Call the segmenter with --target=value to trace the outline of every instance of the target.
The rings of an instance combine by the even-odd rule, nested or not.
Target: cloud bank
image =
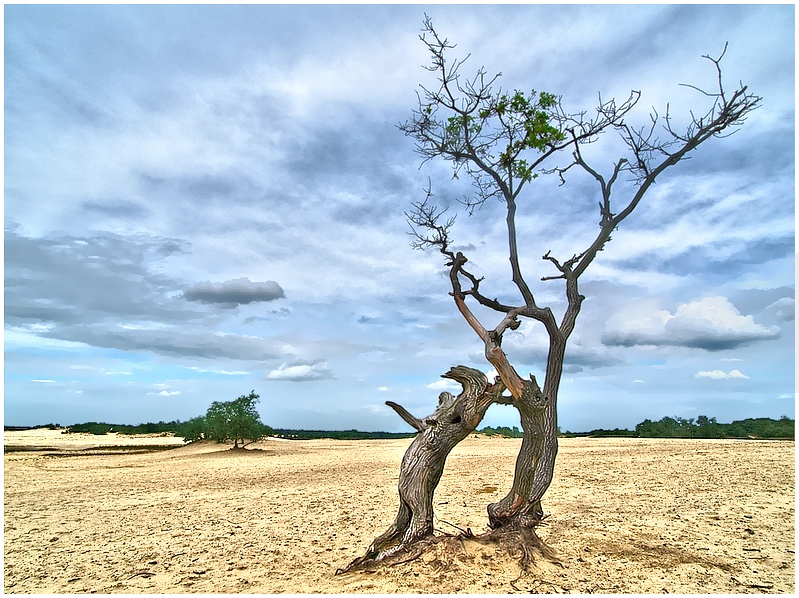
[[[604,345],[630,347],[639,345],[687,347],[715,351],[729,350],[760,341],[777,339],[781,334],[777,326],[766,327],[756,324],[751,315],[742,315],[726,297],[716,296],[701,299],[680,305],[673,314],[662,310],[640,316],[617,313],[607,321],[602,338]]]

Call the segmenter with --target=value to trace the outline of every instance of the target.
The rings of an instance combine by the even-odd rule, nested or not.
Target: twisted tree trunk
[[[442,475],[447,457],[453,448],[478,426],[490,404],[497,402],[505,402],[502,396],[505,386],[500,380],[490,385],[485,375],[478,370],[461,365],[453,368],[442,376],[458,381],[463,387],[463,392],[456,398],[449,393],[441,393],[438,407],[433,414],[422,419],[416,418],[395,402],[387,402],[407,423],[419,431],[406,451],[401,464],[398,487],[400,501],[399,510],[394,523],[369,546],[365,555],[354,560],[345,569],[339,569],[336,573],[343,573],[370,562],[376,562],[404,551],[433,534],[433,495]]]

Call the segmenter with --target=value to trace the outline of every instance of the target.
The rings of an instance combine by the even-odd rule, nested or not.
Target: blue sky
[[[440,390],[452,389],[439,376],[459,362],[488,371],[479,340],[454,309],[440,254],[412,250],[404,213],[431,179],[436,200],[454,211],[469,182],[452,178],[449,164],[421,160],[396,125],[410,117],[419,84],[434,85],[419,34],[425,11],[471,69],[502,72],[501,87],[551,91],[572,111],[593,109],[599,97],[625,99],[632,88],[643,93],[631,121],[646,124],[651,107],[685,124],[690,110],[706,110],[708,99],[680,83],[712,88],[715,72],[703,54],[717,55],[730,42],[722,65],[730,87],[743,80],[764,102],[734,136],[712,141],[664,175],[581,280],[586,300],[570,344],[560,397],[560,427],[574,431],[634,425],[646,418],[712,416],[723,422],[745,417],[794,415],[794,132],[794,9],[793,5],[507,6],[9,6],[5,6],[5,350],[4,421],[9,425],[96,420],[123,423],[183,419],[204,413],[210,403],[257,391],[263,420],[274,427],[379,430],[409,429],[383,402],[395,400],[420,417],[434,410]],[[530,282],[550,274],[541,254],[570,255],[585,248],[595,234],[597,191],[588,179],[574,175],[561,187],[550,176],[535,180],[517,214],[523,267]],[[458,217],[452,235],[485,281],[480,290],[515,303],[505,247],[502,204]],[[546,345],[541,327],[527,324],[506,336],[504,346],[519,371],[541,374]],[[608,134],[589,149],[596,168],[608,169],[619,156],[619,144]],[[537,297],[557,313],[565,306],[559,281],[536,283]],[[488,425],[516,425],[512,408],[493,406],[484,421]]]

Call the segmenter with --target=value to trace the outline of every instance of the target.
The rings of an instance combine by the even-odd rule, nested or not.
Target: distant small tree
[[[262,423],[256,405],[260,397],[253,391],[248,395],[243,395],[232,401],[224,402],[213,401],[206,414],[205,419],[205,438],[222,442],[233,441],[235,449],[242,448],[269,435],[271,429]]]

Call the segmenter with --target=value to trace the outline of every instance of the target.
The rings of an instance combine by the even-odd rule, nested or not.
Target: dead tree
[[[705,56],[715,67],[716,87],[713,93],[691,86],[711,102],[701,117],[692,112],[686,128],[678,132],[667,109],[663,118],[653,112],[647,125],[638,129],[625,121],[641,96],[636,90],[622,103],[601,100],[591,119],[586,113],[566,114],[558,97],[547,92],[509,93],[492,89],[499,76],[488,78],[482,68],[470,79],[462,78],[459,71],[465,60],[449,62],[445,54],[454,47],[438,35],[427,17],[421,38],[431,52],[432,62],[427,69],[437,75],[438,85],[433,90],[422,87],[417,111],[399,128],[414,139],[425,161],[439,157],[452,162],[456,175],[464,171],[472,179],[474,194],[461,201],[470,212],[490,199],[504,203],[511,279],[520,297],[516,303],[504,303],[483,293],[480,279],[467,268],[468,258],[450,248],[454,218],[444,219],[445,210],[433,205],[430,186],[423,201],[414,203],[407,215],[417,248],[437,248],[446,259],[454,304],[484,344],[486,360],[493,365],[511,396],[506,400],[519,411],[523,433],[512,486],[506,497],[488,506],[488,519],[495,538],[512,533],[523,540],[532,537],[543,516],[541,501],[552,480],[557,452],[557,402],[567,344],[585,298],[579,290],[579,279],[610,240],[612,232],[632,213],[661,174],[709,139],[729,135],[762,101],[741,84],[731,93],[724,88],[720,63],[727,49],[717,58]],[[545,198],[536,197],[533,181],[541,175],[558,175],[562,185],[572,169],[586,173],[596,182],[599,211],[599,230],[583,251],[561,260],[547,251],[542,258],[555,273],[539,277],[542,282],[562,280],[567,306],[559,319],[550,307],[539,304],[520,267],[516,215],[519,203],[546,208]],[[516,372],[502,348],[503,334],[518,327],[523,317],[542,324],[549,338],[543,388],[532,375],[527,380]],[[608,177],[589,164],[580,148],[615,130],[626,145],[627,154],[616,160]],[[400,497],[428,491],[415,485],[438,480],[443,461],[417,461],[415,467],[431,471],[406,474]],[[366,557],[380,556],[383,543],[390,538],[393,549],[408,546],[433,531],[431,526],[421,525],[406,536],[391,530],[376,540]],[[501,315],[499,322],[492,330],[480,323],[468,304],[472,301]],[[619,194],[614,186],[621,175],[631,179]],[[401,507],[395,528],[403,528],[404,513]],[[403,472],[409,471],[411,448],[402,465]],[[424,428],[421,432],[412,446],[423,444]],[[459,439],[469,433],[459,431]],[[521,239],[526,244],[536,239]]]

